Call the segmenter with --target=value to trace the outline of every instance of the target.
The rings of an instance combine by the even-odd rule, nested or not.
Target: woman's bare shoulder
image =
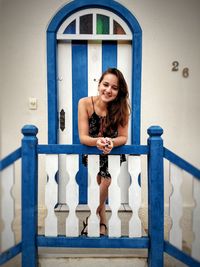
[[[88,115],[89,116],[90,116],[93,110],[92,102],[91,97],[83,97],[85,98],[81,98],[79,101],[79,108],[80,112],[82,111],[86,111]]]
[[[87,110],[87,111],[89,115],[92,108],[92,102],[91,97],[84,97],[80,99],[79,102],[79,108]]]
[[[91,97],[84,97],[79,100],[79,104],[84,105],[86,105],[90,103],[91,101]]]

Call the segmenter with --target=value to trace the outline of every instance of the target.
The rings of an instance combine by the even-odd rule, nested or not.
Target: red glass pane
[[[113,23],[113,33],[116,34],[126,34],[124,30],[120,24],[114,20]]]

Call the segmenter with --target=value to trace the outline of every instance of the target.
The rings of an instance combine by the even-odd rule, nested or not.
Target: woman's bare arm
[[[89,98],[83,98],[79,100],[78,109],[78,124],[79,138],[81,143],[90,146],[96,146],[105,153],[109,153],[112,149],[113,147],[123,145],[127,142],[128,134],[128,124],[123,127],[121,126],[118,127],[118,136],[114,138],[105,137],[100,137],[94,138],[89,136],[89,130],[88,117],[89,117],[87,108],[90,103],[89,102]]]
[[[78,109],[78,125],[79,137],[81,144],[84,144],[90,146],[96,146],[96,143],[98,138],[94,138],[89,136],[89,131],[88,116],[88,112],[87,108],[88,102],[88,98],[83,98],[79,100]]]

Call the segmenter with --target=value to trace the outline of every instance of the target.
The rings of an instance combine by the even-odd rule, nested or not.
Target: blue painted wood
[[[21,148],[18,148],[0,161],[0,171],[4,169],[15,162],[16,161],[21,158]]]
[[[148,232],[150,240],[149,253],[149,257],[148,266],[153,267],[163,266],[164,233],[164,186],[163,163],[163,141],[161,137],[163,130],[158,126],[153,126],[148,129],[149,138],[148,139],[149,150],[148,163]]]
[[[38,256],[36,240],[37,232],[37,224],[38,216],[37,218],[38,208],[38,191],[38,173],[37,150],[37,139],[36,135],[38,131],[36,127],[31,125],[23,126],[22,132],[24,136],[22,140],[22,267],[37,267],[37,256]]]
[[[79,139],[78,130],[78,118],[77,114],[78,108],[78,102],[80,98],[85,97],[88,95],[88,66],[87,57],[88,59],[87,53],[88,55],[87,46],[87,41],[83,41],[77,40],[79,41],[72,41],[72,90],[73,112],[73,142],[74,144],[78,144],[80,143]]]
[[[142,248],[140,249],[149,247],[149,241],[148,237],[136,238],[120,237],[122,238],[114,238],[102,237],[96,238],[82,237],[84,236],[71,238],[63,236],[55,237],[50,237],[38,236],[37,241],[37,242],[38,247],[61,247],[82,248]]]
[[[140,137],[141,117],[141,71],[142,65],[141,67],[142,61],[142,34],[140,33],[134,32],[133,34],[132,49],[132,60],[133,64],[132,69],[132,100],[131,98],[132,108],[131,125],[132,129],[131,134],[131,143],[135,145],[141,144],[140,143]]]
[[[72,104],[73,110],[73,144],[80,144],[78,130],[78,103],[80,98],[84,97],[88,95],[88,66],[87,57],[88,59],[87,41],[83,41],[77,40],[79,41],[72,41],[72,98],[73,106]],[[79,186],[79,202],[82,204],[87,204],[87,169],[83,166],[82,161],[82,157],[80,154],[79,159],[79,172],[77,173],[76,180]]]
[[[137,20],[130,11],[123,6],[117,2],[112,0],[76,0],[71,2],[66,5],[60,10],[57,13],[53,18],[50,23],[47,30],[47,54],[48,62],[47,66],[48,70],[48,93],[49,97],[48,106],[48,137],[49,143],[56,143],[57,139],[57,95],[54,94],[57,90],[56,84],[55,65],[57,60],[55,50],[56,52],[56,41],[52,39],[53,35],[56,39],[56,34],[59,28],[63,22],[67,18],[72,14],[82,9],[91,8],[102,8],[113,12],[119,16],[128,24],[133,35],[132,46],[133,51],[132,56],[133,54],[132,83],[132,90],[133,94],[132,99],[133,106],[132,115],[132,135],[131,139],[133,144],[140,144],[140,109],[141,87],[141,61],[142,33],[141,28]],[[52,76],[49,74],[52,73]]]
[[[165,252],[188,266],[196,267],[200,267],[200,262],[186,254],[172,245],[168,242],[164,240],[164,218],[163,165],[163,156],[185,170],[189,172],[193,175],[196,171],[198,177],[199,170],[169,150],[163,147],[163,142],[161,137],[163,130],[157,126],[150,127],[148,130],[149,137],[148,142],[148,146],[130,145],[118,147],[113,149],[112,154],[148,154],[148,191],[149,211],[148,215],[149,223],[148,228],[149,232],[149,236],[140,238],[130,238],[126,237],[116,238],[90,238],[86,237],[68,238],[64,236],[60,236],[56,238],[46,237],[37,235],[37,199],[38,195],[37,190],[37,153],[49,153],[76,154],[80,153],[95,154],[101,153],[97,148],[80,145],[37,145],[37,140],[36,135],[38,131],[36,127],[31,125],[26,125],[22,130],[24,137],[22,140],[22,147],[12,153],[2,161],[4,166],[13,162],[22,156],[22,242],[0,254],[0,264],[3,264],[21,252],[22,252],[22,267],[27,267],[37,266],[37,250],[38,246],[45,247],[72,247],[77,248],[81,247],[88,248],[149,248],[149,255],[148,266],[163,266],[163,252]]]
[[[181,168],[189,173],[195,177],[199,180],[200,180],[200,170],[191,164],[174,153],[168,149],[166,148],[164,148],[164,157],[171,162]]]
[[[66,34],[75,34],[76,32],[76,21],[75,20],[71,22],[64,31],[63,33]]]
[[[101,154],[102,152],[98,149],[95,147],[91,147],[83,145],[58,145],[54,144],[56,145],[38,145],[38,154]],[[110,155],[121,154],[144,155],[148,155],[149,150],[148,146],[142,145],[123,145],[125,146],[116,147],[111,151]]]
[[[195,267],[200,267],[200,262],[190,256],[177,248],[168,242],[166,241],[164,241],[164,251],[173,257],[180,261],[188,266]]]
[[[102,41],[102,72],[106,71],[109,68],[117,68],[117,42],[115,41]]]
[[[56,45],[57,47],[56,38],[56,33],[54,32],[48,32],[47,35],[47,76],[48,96],[48,143],[50,144],[57,143],[58,122],[58,113],[57,94],[57,54]]]
[[[104,8],[110,11],[115,13],[121,17],[122,17],[133,31],[133,32],[137,33],[141,33],[141,28],[137,20],[130,11],[123,6],[119,3],[113,0],[95,0],[97,1],[91,0],[76,0],[67,4],[58,11],[51,21],[48,27],[48,32],[57,32],[60,26],[64,21],[67,17],[68,17],[73,13],[83,9],[90,8]]]
[[[21,242],[11,248],[0,254],[0,265],[4,264],[5,263],[13,258],[18,255],[21,251]]]

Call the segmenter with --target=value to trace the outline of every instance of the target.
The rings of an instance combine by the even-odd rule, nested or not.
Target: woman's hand
[[[98,139],[96,144],[98,149],[102,150],[104,154],[109,154],[113,147],[113,142],[111,138],[106,137],[104,138],[105,137],[102,137],[98,138]]]
[[[111,151],[114,145],[112,139],[107,137],[104,139],[106,140],[106,144],[103,151],[104,154],[109,154]]]
[[[106,146],[106,141],[104,137],[101,137],[97,139],[96,145],[99,150],[104,150],[105,144]]]

